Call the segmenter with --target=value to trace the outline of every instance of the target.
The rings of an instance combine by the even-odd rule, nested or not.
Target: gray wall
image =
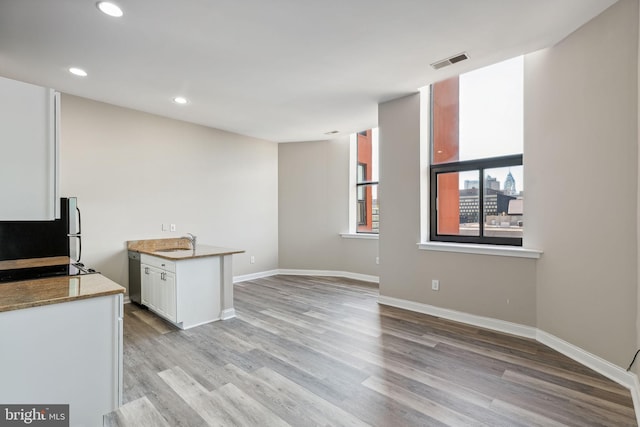
[[[381,180],[381,240],[346,240],[338,234],[348,230],[349,141],[345,138],[328,141],[275,144],[65,95],[62,104],[62,194],[78,196],[84,213],[85,261],[120,283],[126,284],[125,240],[170,237],[193,231],[201,242],[243,248],[248,253],[234,257],[234,275],[281,269],[333,270],[380,276],[380,294],[540,328],[620,366],[626,366],[637,344],[638,284],[637,270],[638,176],[638,9],[636,0],[622,0],[554,47],[529,55],[525,61],[525,177],[528,189],[525,245],[545,250],[541,260],[425,251],[417,249],[420,236],[420,102],[418,94],[379,105]],[[178,233],[160,232],[161,223],[177,223]],[[440,279],[441,291],[430,291],[431,279]],[[256,265],[248,264],[250,255],[256,256]],[[379,250],[381,265],[374,264]]]
[[[638,112],[638,6],[636,0],[622,0],[556,46],[527,56],[525,63],[525,173],[526,189],[525,246],[543,249],[545,254],[539,260],[421,251],[415,246],[420,239],[420,137],[419,132],[420,110],[419,94],[381,104],[379,110],[381,176],[380,293],[384,295],[537,327],[620,366],[628,364],[636,346],[637,288]],[[441,291],[430,290],[430,279],[440,279]]]
[[[330,270],[378,276],[378,269],[374,259],[378,256],[378,240],[362,240],[342,238],[339,233],[349,231],[349,137],[344,137],[329,141],[307,142],[279,144],[279,253],[280,269]]]
[[[537,297],[538,327],[621,366],[628,364],[636,348],[637,274],[637,206],[638,138],[637,131],[638,71],[638,3],[632,0],[622,0],[554,47],[527,56],[525,64],[525,178],[527,185],[526,243],[546,251],[537,264]]]
[[[380,268],[380,293],[383,295],[537,327],[622,367],[627,364],[636,346],[637,289],[638,113],[638,9],[636,0],[623,0],[554,47],[528,55],[525,61],[525,178],[527,185],[527,212],[524,245],[545,250],[540,260],[425,251],[416,248],[421,239],[420,218],[421,166],[419,93],[379,105],[381,180]],[[347,229],[348,179],[348,141],[280,145],[280,268],[334,269],[376,274],[376,269],[356,258],[363,250],[344,250],[345,243],[336,234]],[[432,279],[440,279],[441,290],[436,293],[429,288]]]
[[[640,276],[638,268],[640,264],[640,250],[636,249],[636,279],[638,283],[636,302],[636,347],[640,347]],[[640,149],[639,149],[637,158],[638,168],[636,173],[637,177],[638,190],[636,204],[636,230],[637,242],[640,242]],[[638,46],[638,65],[637,67],[638,77],[636,81],[639,82],[638,87],[636,107],[637,117],[637,137],[639,147],[640,145],[640,109],[638,106],[638,102],[640,102],[640,25],[639,23]],[[636,375],[640,375],[640,363],[636,363],[633,367],[633,371]],[[640,22],[640,7],[639,9],[638,22]]]
[[[535,292],[535,261],[529,259],[437,252],[419,250],[416,243],[420,242],[420,181],[421,177],[420,156],[420,95],[416,94],[382,104],[379,108],[380,152],[380,186],[381,208],[380,239],[380,294],[387,296],[517,323],[532,326],[536,325]],[[440,291],[431,291],[431,279],[440,280]]]
[[[234,276],[276,269],[278,265],[278,171],[277,144],[63,94],[61,105],[61,195],[78,197],[83,216],[83,259],[86,264],[99,270],[108,277],[124,286],[128,284],[125,240],[178,237],[188,232],[196,234],[200,243],[244,249],[246,254],[234,255]],[[176,223],[177,231],[173,233],[161,231],[161,223]],[[249,264],[249,256],[255,256],[255,264]]]

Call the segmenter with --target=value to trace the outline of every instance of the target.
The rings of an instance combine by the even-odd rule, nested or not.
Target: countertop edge
[[[77,300],[91,299],[92,298],[121,294],[125,294],[125,290],[123,287],[121,290],[117,290],[98,292],[94,294],[88,295],[71,296],[62,298],[56,298],[39,301],[15,304],[12,305],[0,306],[0,312],[6,312],[49,305],[76,301]]]
[[[42,306],[69,302],[111,295],[125,294],[126,288],[98,273],[79,276],[61,276],[23,281],[7,282],[1,285],[0,290],[0,313]],[[79,280],[77,294],[69,294],[69,279]]]
[[[173,261],[177,261],[184,260],[211,257],[231,255],[246,252],[243,250],[238,250],[230,249],[230,250],[221,252],[211,253],[197,254],[192,254],[187,256],[177,255],[180,254],[184,254],[184,252],[173,252],[157,251],[139,250],[138,253],[154,256]],[[191,249],[187,251],[192,252]]]
[[[27,268],[33,268],[50,266],[64,264],[68,264],[72,262],[68,256],[53,256],[55,257],[33,258],[28,259],[6,260],[0,261],[0,270],[9,270]]]

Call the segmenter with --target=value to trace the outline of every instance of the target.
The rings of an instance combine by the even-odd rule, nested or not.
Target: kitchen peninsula
[[[0,398],[1,404],[69,404],[70,425],[102,425],[102,416],[119,407],[122,399],[122,326],[124,288],[98,273],[75,276],[62,276],[4,282],[0,286],[0,336],[3,340],[0,355],[0,376],[2,383]],[[47,262],[47,258],[34,260],[2,261],[0,266],[2,270],[39,266]],[[49,262],[60,262],[59,256]],[[68,263],[70,259],[62,257]]]
[[[139,252],[141,283],[141,303],[160,316],[182,329],[186,329],[218,320],[223,320],[235,317],[233,301],[232,255],[245,252],[241,250],[198,244],[194,246],[188,238],[159,239],[128,241],[127,246],[129,252]]]

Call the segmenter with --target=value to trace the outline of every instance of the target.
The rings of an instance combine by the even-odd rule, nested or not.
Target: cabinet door
[[[141,283],[142,291],[142,302],[144,305],[157,311],[161,310],[161,302],[160,291],[161,283],[160,278],[161,272],[157,268],[142,264],[141,266],[142,272],[142,279]]]
[[[58,100],[53,90],[5,78],[0,78],[0,197],[4,201],[0,206],[0,220],[51,220],[59,216],[58,189],[58,142],[57,110]]]
[[[142,303],[146,306],[154,311],[161,316],[173,322],[176,322],[176,300],[176,283],[175,274],[145,264],[141,264],[142,281],[141,283]]]
[[[160,275],[160,284],[158,287],[160,295],[159,296],[159,308],[163,315],[170,321],[176,322],[176,281],[175,276],[173,273],[162,271]]]
[[[151,288],[153,287],[152,280],[151,271],[151,267],[141,263],[141,300],[142,304],[148,307],[150,305],[151,297]]]
[[[150,300],[153,308],[161,314],[164,315],[162,295],[162,283],[160,279],[162,273],[159,269],[152,268],[151,271],[152,284],[151,287],[151,296]]]

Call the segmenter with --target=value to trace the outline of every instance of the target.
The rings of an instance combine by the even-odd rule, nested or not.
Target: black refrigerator
[[[77,197],[60,198],[61,208],[61,218],[51,221],[0,221],[0,261],[11,260],[63,256],[69,256],[74,263],[80,262],[82,248],[81,235],[81,224],[80,211],[77,205]]]

